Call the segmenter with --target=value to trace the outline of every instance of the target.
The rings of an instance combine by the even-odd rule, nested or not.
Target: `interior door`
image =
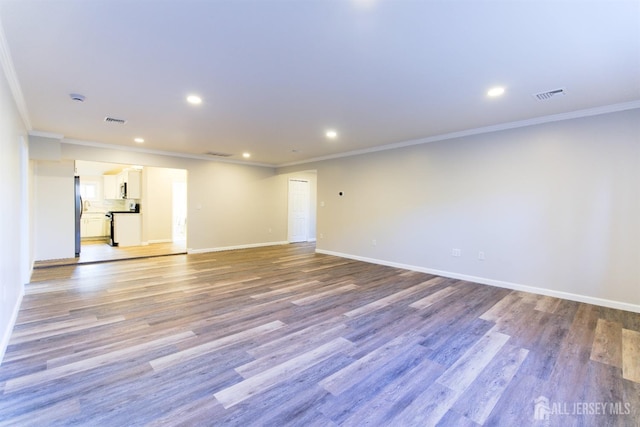
[[[297,242],[305,242],[308,240],[310,196],[309,181],[297,179],[289,179],[288,204],[288,241],[292,243]]]

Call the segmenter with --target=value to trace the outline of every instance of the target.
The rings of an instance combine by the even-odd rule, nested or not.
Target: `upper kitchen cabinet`
[[[120,199],[124,198],[129,199],[141,199],[142,195],[141,190],[141,171],[137,170],[124,170],[116,175],[103,175],[104,181],[104,199]],[[126,196],[125,193],[125,186],[126,188]]]
[[[118,175],[103,175],[103,183],[104,199],[111,200],[120,198],[120,191],[118,183]]]
[[[128,171],[124,171],[121,173],[126,174],[124,182],[127,184],[126,195],[126,199],[141,199],[141,172],[137,170],[130,170]]]

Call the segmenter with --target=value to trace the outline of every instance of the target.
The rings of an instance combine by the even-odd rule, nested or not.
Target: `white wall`
[[[318,201],[326,206],[318,208],[318,250],[363,259],[515,288],[523,289],[632,310],[640,312],[640,109],[547,124],[326,161],[300,167],[318,169]],[[460,248],[463,256],[451,257],[452,248]],[[485,252],[485,261],[478,260],[479,251]],[[295,168],[285,168],[281,173],[289,173]]]
[[[278,197],[281,179],[272,168],[167,156],[161,155],[74,144],[61,142],[61,158],[137,165],[186,170],[188,178],[187,235],[187,243],[189,252],[198,252],[248,246],[254,246],[285,242],[287,237],[286,202],[283,207]]]
[[[143,238],[145,242],[151,243],[168,242],[172,241],[173,221],[173,184],[177,182],[187,182],[187,175],[186,170],[150,167],[146,167],[143,171],[143,196],[141,209],[143,222]]]
[[[276,242],[285,242],[287,238],[286,211],[274,195],[278,193],[280,181],[276,175],[274,169],[261,167],[250,167],[224,163],[198,162],[188,169],[188,247],[195,250],[203,248],[224,248]]]
[[[46,260],[66,258],[73,258],[75,254],[75,227],[74,162],[69,160],[63,161],[55,161],[37,160],[35,164],[34,190],[35,196],[33,211],[35,226],[35,260]]]
[[[640,311],[640,109],[621,112],[480,135],[299,166],[280,170],[278,176],[273,169],[115,150],[62,143],[61,158],[101,161],[183,169],[188,170],[188,247],[194,252],[287,241],[286,183],[288,175],[312,169],[317,170],[318,200],[326,205],[318,208],[318,251],[322,251],[488,283]],[[460,248],[463,256],[451,257],[452,248]],[[476,259],[479,251],[485,252],[485,261]]]
[[[29,185],[25,185],[23,178],[28,175],[27,142],[26,128],[21,120],[2,67],[0,67],[0,197],[3,203],[0,212],[0,363],[6,348],[24,290],[24,284],[28,279],[32,262],[29,253],[29,215],[20,209],[29,204]]]

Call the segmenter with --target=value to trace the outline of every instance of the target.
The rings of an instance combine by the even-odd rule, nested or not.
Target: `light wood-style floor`
[[[186,242],[180,242],[158,243],[142,246],[120,247],[112,247],[103,239],[97,239],[93,240],[82,240],[80,256],[75,258],[70,258],[39,261],[34,262],[34,268],[46,268],[54,266],[71,265],[128,259],[144,258],[180,254],[187,254]]]
[[[314,245],[300,244],[254,249],[39,269],[28,287],[0,372],[0,425],[164,426],[168,425],[377,426],[638,426],[640,422],[640,314],[465,282],[314,253]]]

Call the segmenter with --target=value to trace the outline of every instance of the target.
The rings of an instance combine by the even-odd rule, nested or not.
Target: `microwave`
[[[125,182],[120,185],[120,196],[122,199],[126,199],[127,197],[127,183]]]

